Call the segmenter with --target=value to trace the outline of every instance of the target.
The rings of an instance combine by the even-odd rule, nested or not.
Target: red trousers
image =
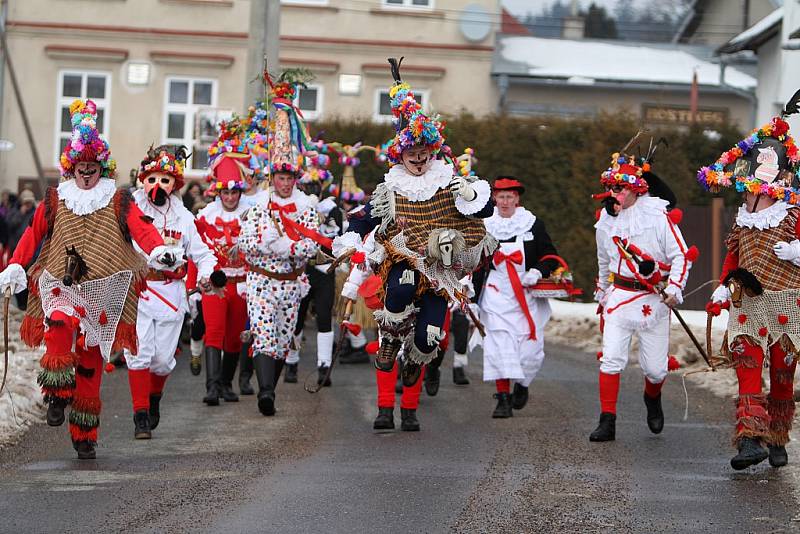
[[[376,369],[376,376],[378,396],[378,408],[394,408],[395,404],[395,385],[398,369],[396,361],[393,368],[390,372],[384,372]],[[419,402],[425,370],[424,366],[420,377],[413,387],[403,387],[400,406],[405,409],[417,409]]]
[[[744,339],[739,339],[732,350],[739,384],[739,394],[736,413],[737,421],[734,442],[737,443],[742,437],[752,437],[760,439],[769,445],[784,445],[788,442],[795,409],[793,398],[793,384],[796,362],[792,361],[788,366],[785,361],[786,353],[778,342],[769,349],[770,388],[768,396],[763,394],[761,376],[765,355],[762,349]]]
[[[241,332],[245,330],[247,322],[247,302],[236,292],[236,284],[231,283],[226,285],[223,298],[212,294],[203,294],[202,300],[203,319],[205,324],[205,333],[204,338],[205,346],[219,349],[225,352],[240,352],[242,347],[240,336]]]
[[[40,362],[42,368],[38,378],[45,400],[49,402],[57,398],[72,402],[72,407],[69,417],[69,428],[73,441],[97,441],[97,430],[101,408],[101,402],[99,397],[103,366],[103,360],[98,347],[84,348],[80,339],[75,343],[76,349],[72,352],[73,339],[77,331],[78,325],[76,320],[61,312],[54,312],[50,318],[44,336],[46,350]]]

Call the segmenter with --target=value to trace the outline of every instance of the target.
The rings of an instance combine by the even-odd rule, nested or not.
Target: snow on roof
[[[678,45],[660,46],[640,43],[636,44],[608,41],[551,39],[533,37],[499,36],[492,74],[505,74],[537,78],[562,79],[566,84],[578,79],[581,85],[591,85],[594,81],[647,83],[654,84],[691,84],[694,70],[696,70],[699,84],[709,86],[720,86],[720,66],[689,52],[692,48]],[[725,84],[744,90],[751,90],[757,86],[756,79],[732,67],[725,69]]]
[[[722,48],[743,44],[759,36],[763,33],[767,32],[775,25],[782,22],[783,15],[784,11],[783,7],[779,7],[762,19],[746,30],[735,36]]]

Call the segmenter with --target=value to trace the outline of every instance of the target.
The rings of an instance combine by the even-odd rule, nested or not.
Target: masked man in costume
[[[422,372],[422,366],[436,357],[438,344],[444,337],[444,322],[449,300],[466,304],[466,289],[461,279],[476,269],[484,257],[494,251],[496,241],[486,233],[481,217],[491,216],[493,206],[489,183],[476,178],[454,177],[453,166],[435,158],[444,143],[441,123],[426,116],[406,83],[401,81],[398,62],[392,58],[390,62],[395,83],[389,92],[397,135],[388,151],[389,158],[394,165],[376,189],[370,202],[361,210],[349,216],[349,231],[339,238],[338,250],[348,250],[375,229],[375,248],[369,259],[376,267],[382,281],[383,308],[374,312],[381,331],[380,349],[374,364],[381,372],[391,373],[401,345],[404,349],[403,383],[407,386],[415,385]]]
[[[292,142],[291,134],[303,126],[289,96],[295,93],[295,85],[287,81],[275,84],[273,102],[276,106],[275,131],[270,143],[271,159],[271,185],[268,202],[254,206],[244,216],[239,241],[239,246],[248,265],[247,280],[247,299],[252,341],[253,362],[259,387],[258,406],[261,413],[266,416],[275,415],[275,389],[286,359],[293,347],[293,333],[301,300],[309,291],[308,277],[305,273],[306,264],[318,252],[318,216],[312,199],[294,187],[302,171],[302,156]]]
[[[599,426],[590,434],[589,441],[609,441],[615,439],[616,406],[621,373],[627,365],[629,348],[633,335],[637,333],[639,342],[639,363],[645,376],[644,391],[648,427],[655,435],[663,430],[664,418],[661,403],[661,390],[667,374],[671,307],[681,303],[690,268],[697,255],[696,247],[687,248],[678,226],[680,211],[668,212],[673,196],[664,183],[650,171],[650,161],[655,149],[651,148],[644,160],[625,154],[625,149],[612,155],[611,167],[601,175],[601,183],[608,191],[596,197],[603,198],[605,205],[595,226],[599,273],[596,297],[602,308],[603,342],[600,360],[599,389],[601,412]]]
[[[798,92],[780,116],[774,118],[721,156],[713,165],[700,169],[698,179],[705,188],[715,192],[734,183],[745,198],[726,241],[727,251],[719,286],[712,295],[709,311],[718,314],[720,307],[731,303],[724,353],[729,353],[737,374],[739,393],[737,402],[734,444],[739,452],[731,461],[732,468],[739,470],[768,459],[773,468],[788,464],[786,447],[794,416],[793,383],[800,337],[800,210],[800,191],[793,186],[800,163],[800,156],[784,116],[797,111]],[[762,392],[762,370],[768,362],[770,380],[768,395]]]
[[[238,397],[231,386],[243,347],[241,335],[247,324],[247,304],[245,299],[246,271],[244,259],[237,246],[241,230],[241,217],[248,207],[242,200],[242,194],[247,188],[246,177],[253,174],[248,163],[250,157],[245,151],[220,151],[211,161],[209,168],[212,181],[209,190],[216,198],[198,213],[196,223],[201,236],[214,252],[218,261],[216,268],[225,273],[227,282],[223,291],[203,293],[201,306],[205,328],[204,336],[206,379],[206,395],[203,400],[206,404],[216,406],[221,396],[226,402],[238,402]],[[245,373],[249,357],[239,373]],[[247,393],[247,387],[241,391]]]
[[[513,177],[504,177],[496,180],[493,187],[495,206],[494,215],[484,221],[488,232],[501,243],[486,271],[477,272],[474,278],[482,322],[486,330],[483,349],[484,359],[484,381],[495,381],[497,405],[492,418],[507,418],[513,415],[512,409],[521,410],[528,400],[528,388],[541,367],[544,359],[544,330],[551,313],[548,299],[535,297],[524,288],[534,286],[542,279],[548,277],[558,266],[556,260],[544,258],[557,252],[541,220],[519,204],[520,195],[525,191],[523,185]],[[515,383],[512,397],[511,382]]]
[[[126,190],[117,190],[114,179],[116,166],[107,143],[96,129],[97,111],[94,102],[77,100],[70,106],[73,134],[61,157],[60,169],[63,180],[57,188],[49,188],[18,245],[8,267],[0,275],[0,289],[19,292],[29,286],[30,294],[26,315],[21,328],[21,337],[30,347],[46,344],[38,380],[48,406],[47,421],[52,427],[64,423],[64,409],[70,403],[69,430],[79,459],[94,459],[101,404],[99,396],[104,357],[108,361],[112,351],[126,349],[133,353],[137,350],[136,321],[138,293],[143,284],[146,271],[145,260],[130,243],[132,239],[152,265],[169,266],[177,259],[166,248],[157,230],[147,221]],[[38,248],[38,259],[31,265]]]
[[[137,205],[147,219],[158,229],[168,249],[178,260],[169,270],[151,263],[147,273],[147,288],[140,293],[138,305],[137,330],[139,349],[137,354],[125,354],[134,413],[134,435],[136,439],[149,439],[160,421],[160,403],[165,383],[176,364],[175,356],[185,315],[189,311],[185,281],[187,258],[197,266],[200,287],[206,287],[217,261],[213,253],[203,241],[195,226],[195,218],[185,207],[179,195],[183,182],[183,172],[187,156],[185,146],[163,145],[150,148],[141,163],[138,178],[143,187],[135,191],[133,196]]]

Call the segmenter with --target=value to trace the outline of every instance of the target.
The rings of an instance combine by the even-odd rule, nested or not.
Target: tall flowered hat
[[[784,117],[797,113],[800,100],[800,91],[797,91],[786,105],[780,115],[772,118],[770,122],[754,130],[746,137],[720,156],[714,163],[698,170],[697,179],[706,190],[716,193],[723,188],[734,186],[738,192],[747,192],[766,195],[777,200],[800,206],[800,190],[797,185],[800,174],[800,154]]]
[[[389,92],[393,117],[392,121],[396,131],[394,139],[387,152],[388,159],[393,163],[399,163],[401,155],[406,149],[416,145],[423,145],[431,148],[434,154],[438,153],[444,143],[443,133],[444,125],[437,117],[432,118],[423,113],[421,105],[417,102],[409,84],[402,81],[400,74],[400,68],[403,58],[401,57],[399,61],[395,58],[389,58],[394,83]]]
[[[307,69],[286,69],[274,82],[266,72],[265,78],[270,88],[270,102],[274,110],[274,123],[270,139],[270,169],[272,173],[279,172],[287,172],[299,175],[303,173],[304,161],[303,153],[312,143],[302,113],[293,102],[299,88],[303,88],[314,78]]]
[[[138,174],[138,180],[143,183],[147,176],[155,172],[160,172],[171,176],[175,178],[175,182],[173,188],[174,192],[180,189],[184,186],[184,171],[187,160],[189,156],[187,147],[178,145],[161,145],[155,148],[151,145],[145,157],[141,162]]]
[[[246,128],[246,122],[235,116],[227,121],[222,121],[219,125],[219,134],[216,142],[208,148],[209,164],[209,172],[206,178],[210,185],[206,192],[208,196],[213,196],[223,189],[234,189],[243,191],[248,188],[247,178],[255,174],[254,167],[260,171],[261,163],[250,153]]]
[[[103,138],[97,129],[97,111],[96,104],[91,100],[76,99],[70,106],[69,110],[71,115],[72,135],[60,157],[60,173],[63,178],[74,178],[74,166],[80,162],[98,162],[101,166],[101,178],[114,178],[116,173],[116,161],[112,158],[108,142]]]

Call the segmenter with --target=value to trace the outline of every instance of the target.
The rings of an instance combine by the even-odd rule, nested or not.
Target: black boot
[[[769,455],[768,451],[763,447],[757,438],[745,437],[740,439],[738,446],[738,453],[730,462],[733,469],[740,470],[759,463],[766,459]]]
[[[134,435],[135,439],[151,439],[151,426],[148,411],[141,410],[136,412],[135,413],[133,419],[135,424]]]
[[[420,431],[420,425],[418,420],[416,416],[416,409],[409,409],[401,408],[401,431]]]
[[[205,354],[206,380],[207,393],[203,400],[203,402],[210,406],[219,406],[221,370],[221,350],[213,347],[205,347]]]
[[[615,430],[616,414],[605,412],[601,413],[599,423],[596,429],[590,434],[589,439],[592,442],[596,442],[615,441]]]
[[[415,362],[405,362],[401,373],[402,379],[402,383],[404,387],[410,387],[414,386],[420,377],[423,369],[423,365]]]
[[[227,402],[238,402],[239,398],[232,388],[232,383],[236,370],[239,359],[239,354],[232,352],[224,352],[222,358],[222,362],[220,386],[222,398]]]
[[[440,384],[440,376],[441,372],[438,367],[429,367],[426,371],[424,378],[424,384],[426,392],[429,396],[436,396],[438,392]]]
[[[65,420],[65,416],[64,412],[66,405],[70,402],[64,399],[56,398],[49,402],[47,412],[46,419],[48,426],[59,426],[63,424]]]
[[[769,445],[769,464],[773,467],[777,468],[782,467],[788,464],[788,454],[785,447],[781,445]]]
[[[459,385],[469,385],[470,382],[466,375],[464,367],[453,367],[453,380],[454,384]]]
[[[345,344],[337,361],[342,364],[354,364],[369,363],[369,356],[366,351],[364,346],[357,348],[353,348],[346,334],[341,342]]]
[[[529,396],[529,392],[528,387],[521,386],[519,383],[515,383],[514,386],[512,396],[512,406],[514,410],[520,410],[526,406]]]
[[[192,375],[197,376],[201,373],[202,369],[201,358],[200,356],[191,355],[190,360],[190,370]]]
[[[95,459],[96,455],[95,444],[90,441],[78,441],[73,443],[73,448],[77,451],[78,459]]]
[[[292,364],[285,364],[286,370],[284,377],[284,383],[298,383],[298,366],[297,362]]]
[[[424,384],[426,392],[429,396],[436,396],[438,392],[440,384],[440,377],[441,373],[440,368],[442,362],[445,354],[444,350],[438,348],[437,356],[427,366],[424,378]]]
[[[277,369],[277,360],[263,354],[259,354],[254,356],[253,360],[255,373],[259,387],[258,398],[258,407],[260,412],[265,416],[273,416],[275,413],[274,400],[275,402],[275,387],[279,373],[276,373]]]
[[[149,410],[150,430],[155,430],[159,423],[160,419],[160,401],[162,397],[162,394],[151,394],[149,397],[150,406]]]
[[[386,372],[390,372],[394,366],[395,361],[402,344],[402,339],[385,336],[381,341],[380,347],[374,363],[376,369]]]
[[[395,425],[393,417],[393,408],[385,408],[379,407],[379,411],[378,415],[374,421],[373,425],[373,429],[378,430],[391,430],[395,429]]]
[[[331,387],[332,383],[329,375],[326,380],[326,375],[328,374],[329,366],[323,365],[318,366],[318,378],[317,383],[318,385],[322,384],[323,387]]]
[[[249,354],[249,345],[245,344],[240,354],[239,387],[241,395],[253,395],[254,391],[250,383],[251,378],[253,374],[253,361]]]
[[[661,401],[661,394],[654,398],[648,396],[645,392],[644,397],[644,402],[647,408],[647,423],[648,427],[652,433],[657,434],[662,432],[664,424],[664,416]]]
[[[513,416],[511,400],[511,393],[496,393],[492,396],[497,399],[498,403],[492,415],[492,418],[509,418]]]

